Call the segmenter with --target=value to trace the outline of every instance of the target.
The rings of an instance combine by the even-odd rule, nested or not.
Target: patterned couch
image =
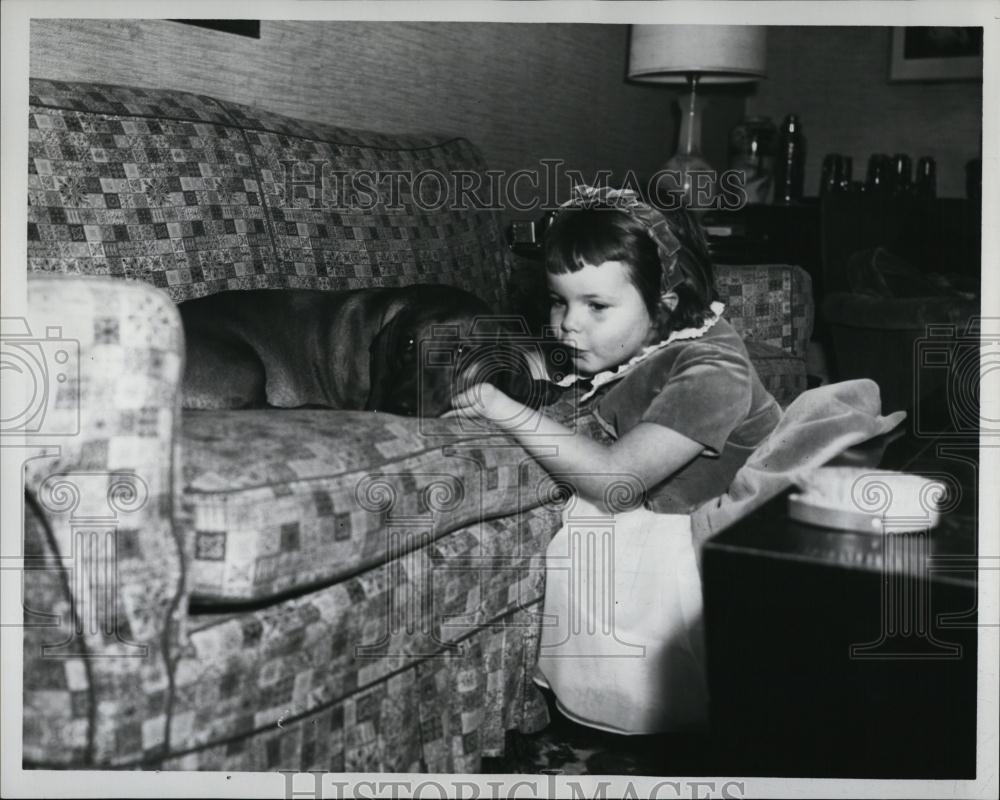
[[[419,420],[376,414],[316,410],[180,412],[178,388],[184,346],[175,303],[224,289],[301,287],[327,289],[437,281],[473,290],[504,311],[518,302],[508,290],[510,265],[495,212],[425,208],[404,191],[398,208],[337,209],[313,170],[319,161],[336,170],[483,171],[481,156],[465,139],[380,135],[308,123],[184,92],[31,80],[29,128],[28,318],[6,326],[3,348],[39,378],[32,404],[16,421],[31,448],[25,456],[24,764],[29,767],[476,772],[483,757],[501,754],[507,729],[538,730],[548,722],[545,703],[529,679],[536,655],[543,579],[540,556],[559,521],[559,490],[512,439],[490,430],[467,431],[458,420]],[[719,279],[730,317],[748,338],[763,379],[785,403],[806,386],[803,359],[813,317],[808,276],[796,266],[723,269]],[[547,412],[593,432],[587,413],[569,397]]]

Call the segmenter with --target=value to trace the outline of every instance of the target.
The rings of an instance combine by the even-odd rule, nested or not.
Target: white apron
[[[706,727],[708,696],[704,665],[701,586],[688,515],[658,514],[643,508],[612,515],[575,496],[563,511],[563,525],[547,547],[543,622],[536,682],[553,690],[560,711],[576,722],[616,733],[637,734]]]

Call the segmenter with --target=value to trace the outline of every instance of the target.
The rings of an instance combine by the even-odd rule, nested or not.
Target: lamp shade
[[[705,25],[633,25],[631,30],[628,77],[637,81],[676,84],[686,83],[687,75],[697,73],[700,84],[750,82],[765,75],[766,28],[759,26]]]

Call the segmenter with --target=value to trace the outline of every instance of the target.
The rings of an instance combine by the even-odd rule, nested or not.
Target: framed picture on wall
[[[890,81],[920,81],[982,79],[983,71],[983,28],[977,27],[912,26],[914,27],[893,27],[890,52]]]
[[[173,19],[172,21],[222,32],[258,39],[260,38],[260,20],[230,20],[208,19]]]

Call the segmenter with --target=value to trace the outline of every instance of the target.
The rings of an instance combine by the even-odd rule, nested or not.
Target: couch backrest
[[[810,276],[803,268],[794,265],[769,264],[765,265],[715,265],[716,284],[721,300],[727,307],[724,315],[744,339],[774,345],[800,358],[804,358],[813,331],[814,315],[814,303]]]
[[[29,105],[28,269],[32,270],[107,275],[146,281],[163,289],[177,302],[227,289],[258,288],[343,289],[417,283],[444,283],[473,291],[499,309],[504,305],[510,266],[498,213],[461,204],[460,190],[482,178],[485,168],[480,152],[463,137],[386,135],[298,120],[186,92],[31,79]]]

